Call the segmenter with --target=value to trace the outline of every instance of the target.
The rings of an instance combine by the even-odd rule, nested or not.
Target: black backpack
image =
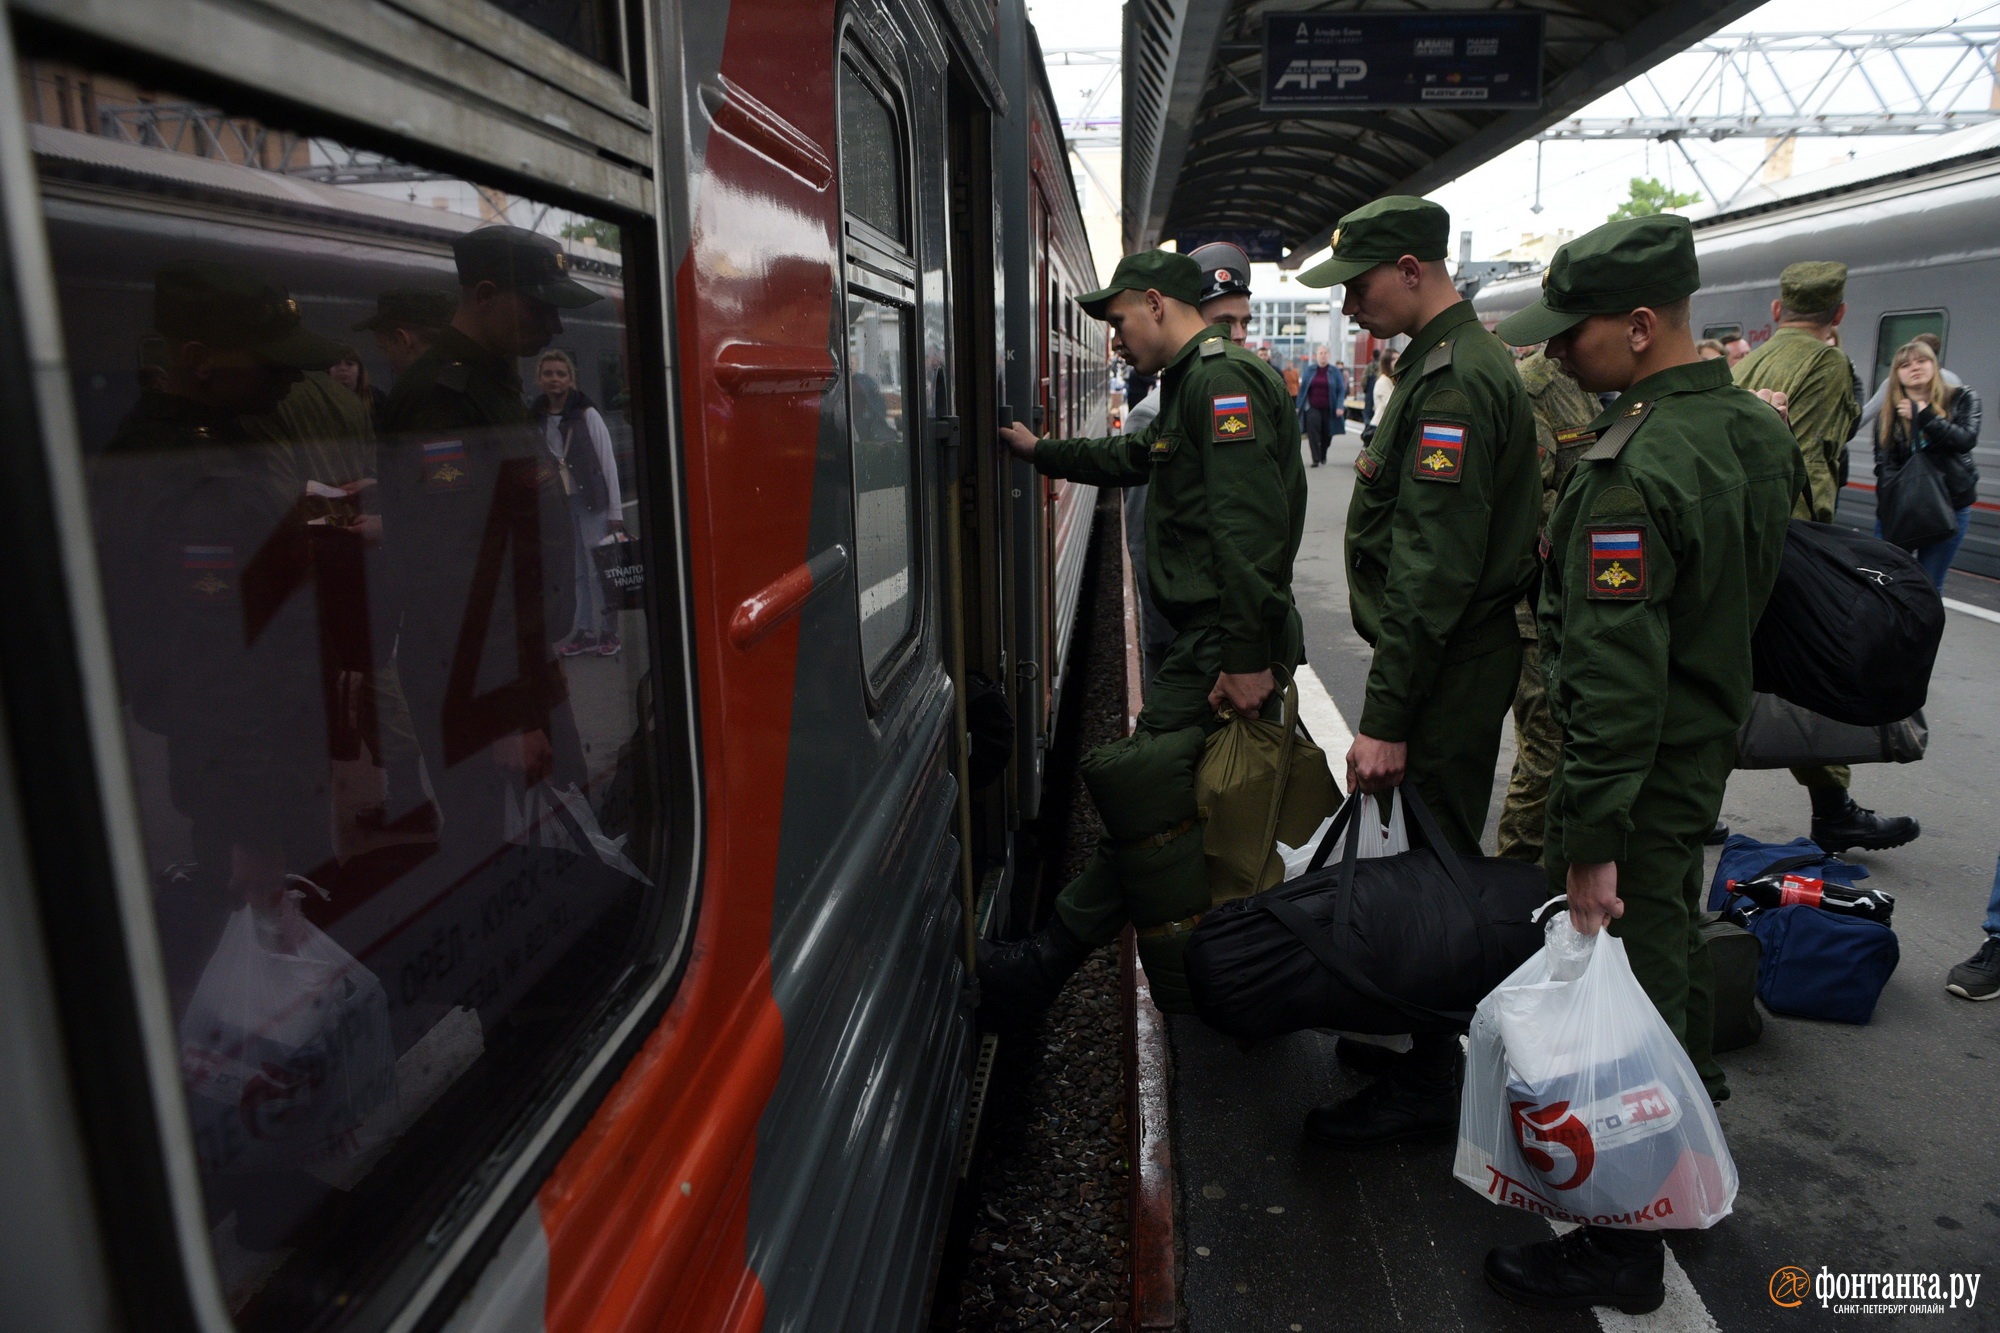
[[[1911,555],[1885,542],[1831,525],[1794,519],[1789,524],[1776,583],[1752,638],[1753,687],[1840,722],[1869,727],[1902,721],[1923,706],[1945,622],[1943,603],[1927,573]]]
[[[1344,803],[1304,875],[1259,894],[1218,904],[1204,915],[1185,948],[1186,976],[1195,1011],[1210,1026],[1239,1039],[1261,1038],[1313,1027],[1377,1034],[1464,1029],[1480,999],[1543,945],[1543,930],[1532,917],[1551,894],[1542,867],[1517,860],[1460,856],[1448,846],[1414,786],[1405,784],[1402,797],[1427,845],[1395,856],[1358,858],[1358,795]],[[1336,842],[1345,848],[1338,868],[1323,867]]]

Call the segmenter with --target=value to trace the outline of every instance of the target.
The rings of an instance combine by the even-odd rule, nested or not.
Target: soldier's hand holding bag
[[[1573,929],[1567,912],[1556,911],[1546,927],[1547,944],[1479,1004],[1471,1030],[1454,1175],[1490,1200],[1563,1221],[1633,1229],[1706,1228],[1730,1214],[1739,1180],[1711,1101],[1685,1052],[1635,978],[1622,942],[1605,930],[1586,937]]]

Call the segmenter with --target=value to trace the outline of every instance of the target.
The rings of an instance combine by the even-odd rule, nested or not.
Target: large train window
[[[218,1287],[241,1329],[323,1329],[409,1298],[436,1262],[530,1164],[556,1109],[683,926],[685,901],[665,888],[673,797],[650,699],[663,642],[643,584],[650,559],[651,433],[627,387],[631,349],[620,225],[446,173],[272,126],[184,96],[75,66],[31,59],[20,70],[45,216],[188,1131]]]
[[[1922,333],[1934,334],[1943,343],[1948,326],[1947,312],[1941,309],[1887,313],[1880,317],[1875,362],[1875,373],[1871,391],[1884,383],[1896,350]]]
[[[841,58],[839,112],[840,172],[844,214],[847,405],[855,494],[855,558],[861,649],[871,688],[888,675],[916,624],[916,489],[913,483],[914,416],[921,401],[920,383],[911,377],[916,271],[909,218],[904,120],[888,81],[871,61],[851,47]]]

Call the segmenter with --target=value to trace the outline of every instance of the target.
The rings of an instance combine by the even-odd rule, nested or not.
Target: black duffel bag
[[[1220,904],[1205,914],[1184,952],[1187,981],[1197,1015],[1224,1034],[1251,1040],[1318,1026],[1378,1035],[1466,1027],[1476,1003],[1543,945],[1543,930],[1532,917],[1550,895],[1542,867],[1508,858],[1462,858],[1448,846],[1413,784],[1401,790],[1427,846],[1386,858],[1358,858],[1358,795],[1345,802],[1304,875],[1259,894]],[[1323,865],[1337,841],[1345,848],[1337,869]]]
[[[1928,575],[1911,555],[1889,544],[1834,525],[1790,520],[1776,583],[1752,638],[1754,690],[1779,696],[1825,717],[1865,728],[1907,719],[1923,706],[1945,622],[1943,603]]]

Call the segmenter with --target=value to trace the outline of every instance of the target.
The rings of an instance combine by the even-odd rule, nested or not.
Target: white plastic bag
[[[298,911],[303,894],[291,889],[271,908],[245,906],[231,915],[180,1024],[182,1067],[201,1166],[210,1173],[311,1167],[350,1158],[372,1146],[363,1124],[396,1098],[396,1069],[385,992],[376,977]]]
[[[1354,815],[1360,824],[1357,840],[1357,858],[1392,856],[1409,850],[1400,789],[1392,793],[1386,824],[1382,822],[1381,807],[1377,799],[1364,800]],[[1276,846],[1285,866],[1284,880],[1289,881],[1305,873],[1316,850],[1331,828],[1335,817],[1329,816],[1301,848],[1293,848],[1281,842]],[[1343,850],[1335,847],[1330,859],[1338,859]]]
[[[1582,937],[1559,910],[1546,927],[1547,944],[1479,1004],[1471,1030],[1454,1175],[1490,1200],[1563,1221],[1637,1229],[1706,1228],[1730,1214],[1739,1179],[1707,1093],[1687,1056],[1631,971],[1624,945],[1607,932]]]

